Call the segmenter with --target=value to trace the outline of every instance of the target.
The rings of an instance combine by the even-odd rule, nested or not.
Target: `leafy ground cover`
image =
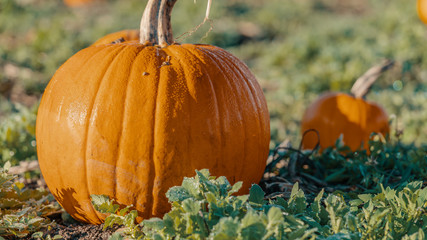
[[[231,195],[240,189],[241,182],[232,186],[224,177],[215,178],[210,176],[207,170],[199,171],[194,178],[185,178],[182,185],[169,189],[167,196],[172,205],[172,210],[161,219],[155,218],[143,221],[139,226],[133,223],[137,213],[127,208],[119,210],[119,206],[105,196],[93,196],[93,203],[99,211],[110,214],[106,221],[104,228],[118,224],[126,226],[112,236],[119,240],[124,237],[138,239],[291,239],[424,239],[427,232],[427,185],[425,171],[427,167],[427,148],[418,148],[413,145],[405,145],[398,142],[385,142],[378,138],[370,142],[371,155],[365,151],[351,152],[337,140],[337,148],[329,148],[320,154],[316,152],[303,152],[288,145],[277,147],[271,156],[261,187],[253,184],[249,195],[239,196]]]
[[[167,196],[172,205],[172,210],[161,219],[157,218],[145,220],[139,225],[133,224],[137,213],[126,208],[117,213],[119,206],[115,204],[105,196],[93,196],[93,202],[99,211],[110,214],[107,218],[104,227],[120,224],[126,226],[111,237],[119,240],[125,237],[132,239],[279,239],[378,239],[386,238],[397,239],[424,239],[427,228],[426,222],[427,188],[422,188],[422,182],[413,182],[403,185],[397,190],[381,187],[381,191],[374,194],[362,194],[347,202],[341,194],[330,194],[324,197],[324,191],[320,192],[314,200],[308,204],[303,191],[295,184],[288,199],[280,198],[264,200],[264,191],[257,185],[253,185],[249,195],[236,196],[231,195],[241,187],[241,182],[231,186],[224,177],[214,178],[209,176],[209,171],[201,171],[193,178],[185,178],[181,186],[173,187],[167,192]]]
[[[294,145],[300,141],[299,125],[304,109],[324,91],[341,91],[348,92],[353,82],[369,68],[386,58],[396,60],[396,66],[377,81],[367,98],[384,106],[393,121],[394,132],[404,132],[401,137],[403,142],[421,144],[427,141],[427,128],[424,122],[427,117],[427,49],[424,44],[427,37],[427,27],[418,19],[414,4],[409,4],[404,0],[389,1],[381,0],[346,1],[326,0],[271,0],[267,1],[251,0],[215,0],[211,12],[213,30],[204,38],[210,27],[207,23],[192,35],[179,38],[182,34],[190,31],[204,19],[205,1],[179,1],[172,16],[175,35],[179,42],[199,42],[217,45],[230,51],[247,63],[257,77],[265,92],[271,117],[272,137],[271,148],[288,138]],[[1,2],[0,29],[0,121],[14,117],[12,113],[25,113],[19,105],[31,107],[29,111],[35,110],[43,90],[56,69],[67,59],[79,50],[86,47],[105,34],[124,29],[138,28],[144,2],[139,0],[115,1],[111,0],[91,7],[75,9],[66,8],[61,1],[33,0],[5,0]],[[10,157],[0,157],[3,163]],[[28,134],[15,129],[20,134]]]
[[[6,211],[15,213],[2,216],[0,223],[0,229],[7,229],[9,234],[13,234],[11,226],[20,226],[22,237],[30,234],[29,228],[41,237],[54,236],[59,233],[72,239],[90,239],[94,236],[105,239],[173,239],[360,239],[423,239],[427,233],[427,183],[426,179],[427,159],[427,148],[377,139],[370,142],[372,154],[368,155],[366,151],[348,152],[346,147],[337,142],[337,147],[328,149],[322,153],[301,151],[288,145],[277,147],[271,154],[264,178],[259,185],[253,185],[249,195],[238,196],[232,195],[241,188],[241,183],[237,183],[232,186],[225,177],[212,178],[207,170],[198,171],[195,177],[184,179],[182,185],[171,188],[167,194],[172,206],[172,210],[161,219],[155,218],[146,220],[139,224],[135,224],[136,212],[129,207],[122,209],[106,196],[93,196],[93,203],[98,211],[110,214],[103,227],[75,224],[65,212],[49,219],[39,211],[40,203],[25,211],[11,207],[1,207]],[[15,198],[23,191],[30,191],[21,184],[11,182],[12,177],[2,169],[4,186],[8,186],[9,191],[15,186],[22,186],[22,190],[16,187],[17,194],[7,198]],[[32,217],[45,224],[34,227],[31,221]],[[47,213],[56,212],[58,208],[51,208]],[[90,229],[91,233],[88,238],[83,237]]]
[[[213,30],[204,37],[210,27],[207,23],[190,36],[178,37],[204,20],[205,1],[179,1],[172,15],[175,35],[179,42],[199,42],[217,45],[230,51],[246,62],[255,74],[264,90],[270,112],[272,132],[271,151],[264,179],[251,192],[251,196],[237,197],[226,193],[233,188],[222,178],[214,179],[203,171],[187,181],[199,186],[197,194],[190,193],[182,198],[177,197],[176,191],[188,191],[184,185],[168,192],[174,208],[164,219],[152,219],[139,226],[128,223],[121,233],[139,236],[143,233],[155,239],[172,235],[219,238],[240,236],[293,237],[336,239],[373,239],[382,238],[422,239],[426,232],[426,226],[427,132],[427,27],[420,22],[416,14],[415,5],[405,0],[386,1],[382,0],[214,0],[212,10]],[[71,9],[64,6],[61,1],[35,0],[1,0],[0,6],[0,166],[36,159],[36,144],[34,130],[38,102],[48,81],[59,66],[72,55],[105,34],[123,29],[138,28],[144,3],[140,0],[111,0],[87,8]],[[338,140],[336,149],[328,149],[321,153],[303,151],[297,147],[301,139],[299,124],[305,107],[325,91],[348,91],[356,78],[384,58],[393,59],[396,63],[394,68],[382,76],[373,87],[367,98],[382,105],[389,114],[392,127],[391,140],[386,142],[378,140],[371,142],[372,154],[368,156],[365,152],[348,152]],[[45,239],[60,235],[64,238],[108,238],[116,229],[88,226],[72,222],[59,208],[45,190],[25,186],[16,178],[6,173],[7,166],[1,170],[0,203],[1,207],[0,236],[10,239],[38,237]],[[98,198],[95,202],[103,212],[115,207],[106,198]],[[111,215],[112,222],[124,223],[124,216]],[[203,204],[216,204],[219,208],[203,208]],[[27,178],[37,177],[39,173],[26,174]],[[134,216],[128,209],[127,220]],[[213,214],[213,209],[224,212]],[[296,234],[290,236],[290,229]]]
[[[54,223],[47,217],[55,213],[61,209],[47,189],[31,189],[25,186],[25,184],[19,181],[14,181],[15,177],[9,174],[10,162],[7,162],[0,170],[0,217],[0,237],[10,237],[14,236],[20,238],[32,234],[41,234],[39,233],[34,233],[44,228],[48,228],[52,227]]]

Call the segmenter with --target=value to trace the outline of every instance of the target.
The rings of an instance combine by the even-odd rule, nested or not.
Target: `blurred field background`
[[[379,103],[387,110],[392,124],[392,135],[397,135],[404,143],[427,144],[427,27],[417,18],[415,1],[400,0],[213,0],[210,17],[213,21],[213,30],[204,38],[210,27],[208,23],[186,38],[179,38],[177,42],[206,43],[216,45],[226,49],[247,63],[263,87],[271,116],[271,148],[287,138],[296,147],[302,138],[299,132],[300,122],[305,108],[324,91],[349,91],[354,81],[369,68],[387,58],[395,60],[397,64],[376,82],[366,99]],[[15,164],[20,160],[36,159],[34,128],[38,103],[46,85],[58,67],[79,50],[88,46],[103,35],[120,30],[137,28],[146,2],[141,0],[111,0],[79,8],[68,8],[60,0],[0,0],[0,164],[8,160]],[[190,31],[204,20],[206,1],[181,0],[177,2],[172,17],[175,38]]]

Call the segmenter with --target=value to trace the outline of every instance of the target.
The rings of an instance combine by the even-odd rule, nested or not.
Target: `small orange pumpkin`
[[[417,0],[417,9],[418,15],[422,22],[426,24],[427,24],[427,0]]]
[[[93,3],[103,1],[101,0],[64,0],[65,5],[67,5],[69,7],[79,7]]]
[[[390,132],[388,117],[384,109],[375,103],[364,100],[363,97],[367,93],[369,88],[379,75],[394,64],[389,60],[386,63],[371,69],[356,81],[352,89],[353,96],[345,93],[326,93],[321,96],[307,108],[303,116],[301,126],[301,132],[303,133],[310,129],[314,129],[318,132],[318,136],[315,132],[307,132],[303,138],[302,145],[303,149],[314,149],[319,142],[321,151],[328,147],[334,146],[338,138],[342,135],[344,144],[350,147],[351,151],[355,151],[362,148],[368,150],[368,143],[370,136],[373,132],[382,134],[384,137]]]
[[[160,217],[171,208],[164,194],[172,186],[181,184],[183,178],[193,176],[195,169],[208,168],[214,176],[224,175],[232,182],[243,181],[242,193],[248,193],[251,184],[259,182],[263,174],[269,150],[270,131],[267,104],[261,88],[247,66],[235,56],[216,46],[193,44],[178,44],[173,41],[170,20],[170,15],[176,0],[149,0],[141,22],[140,41],[128,41],[94,45],[80,51],[65,62],[57,71],[47,86],[39,107],[36,128],[37,150],[41,171],[50,190],[57,200],[72,217],[83,222],[98,224],[103,222],[104,216],[95,211],[90,200],[90,194],[105,194],[116,200],[118,204],[133,205],[141,218]]]

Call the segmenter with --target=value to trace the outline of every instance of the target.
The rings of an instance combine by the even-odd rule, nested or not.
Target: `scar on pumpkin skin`
[[[160,67],[165,66],[171,65],[170,60],[171,60],[171,56],[168,55],[166,58],[166,59],[162,64]]]
[[[113,41],[113,42],[110,43],[114,44],[121,43],[125,41],[126,40],[122,37],[118,39]]]

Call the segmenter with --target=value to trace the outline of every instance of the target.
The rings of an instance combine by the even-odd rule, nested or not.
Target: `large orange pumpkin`
[[[427,24],[427,0],[417,0],[417,9],[418,15],[422,22],[426,24]]]
[[[50,190],[58,201],[71,216],[80,221],[96,224],[103,222],[104,217],[95,211],[90,200],[90,194],[106,194],[121,204],[134,205],[143,219],[162,215],[171,208],[164,194],[169,188],[182,182],[183,178],[193,176],[195,169],[208,168],[214,176],[224,175],[232,182],[243,181],[242,193],[247,193],[250,186],[260,180],[263,174],[269,149],[269,115],[264,95],[254,76],[245,64],[230,53],[216,46],[174,43],[170,26],[170,14],[175,1],[149,0],[141,24],[140,42],[133,41],[91,46],[76,53],[59,68],[47,86],[39,108],[36,127],[37,149],[41,171]]]
[[[304,133],[310,129],[315,129],[317,133],[313,131],[306,133],[303,139],[302,145],[304,149],[314,149],[319,142],[321,150],[334,146],[338,138],[342,135],[342,139],[345,145],[349,146],[353,152],[362,148],[368,150],[368,142],[372,133],[378,133],[387,136],[389,129],[388,116],[383,108],[377,104],[363,99],[369,88],[382,71],[384,71],[394,64],[388,61],[383,64],[372,68],[360,78],[356,82],[352,89],[352,95],[341,93],[326,93],[321,96],[307,108],[303,116],[301,126],[301,132]]]

